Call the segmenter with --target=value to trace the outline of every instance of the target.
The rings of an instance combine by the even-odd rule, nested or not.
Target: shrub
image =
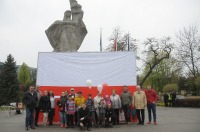
[[[198,99],[193,98],[195,99],[190,98],[192,99],[184,99],[176,100],[176,106],[179,107],[196,107],[200,108],[200,99],[196,98]]]
[[[163,92],[166,93],[173,91],[173,92],[177,92],[178,90],[178,85],[176,84],[168,84],[163,87]]]

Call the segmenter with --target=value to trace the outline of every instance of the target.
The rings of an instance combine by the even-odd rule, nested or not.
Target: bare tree
[[[181,32],[181,30],[176,34],[177,40],[179,44],[177,48],[178,54],[182,63],[188,68],[189,72],[189,74],[193,76],[195,79],[200,73],[199,74],[200,66],[200,50],[199,52],[200,46],[200,35],[198,34],[198,30],[196,26],[189,26],[189,28],[185,28],[185,26]]]
[[[152,38],[148,38],[144,43],[146,47],[148,47],[146,51],[145,49],[143,53],[146,53],[148,57],[148,59],[143,59],[139,58],[144,61],[147,66],[148,64],[148,67],[147,72],[143,78],[140,83],[140,86],[144,86],[143,85],[146,80],[151,74],[154,68],[165,59],[169,59],[171,53],[173,49],[173,43],[172,45],[171,41],[170,37],[166,37],[159,40],[159,39]]]
[[[117,47],[117,51],[127,51],[128,49],[128,42],[130,46],[130,51],[136,51],[137,49],[137,40],[132,38],[131,34],[127,33],[123,34],[123,32],[120,27],[116,27],[113,31],[113,32],[109,39],[110,43],[107,47],[106,50],[107,51],[114,51],[115,47],[114,49],[114,41],[116,38]]]

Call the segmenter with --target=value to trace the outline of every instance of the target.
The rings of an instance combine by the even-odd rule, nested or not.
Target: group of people
[[[171,107],[175,107],[175,104],[176,100],[175,102],[176,98],[176,93],[175,92],[171,92],[169,93],[165,93],[164,95],[164,99],[165,107],[169,107],[167,106]]]
[[[61,93],[60,99],[56,102],[52,91],[46,91],[42,94],[39,89],[39,86],[36,86],[36,90],[32,85],[29,91],[25,93],[23,98],[23,102],[26,106],[26,121],[25,125],[27,130],[30,128],[35,130],[35,126],[38,127],[38,119],[40,111],[43,112],[43,122],[44,126],[48,127],[49,125],[53,125],[53,118],[55,114],[55,106],[57,105],[59,109],[60,119],[60,128],[74,128],[75,125],[79,126],[82,130],[85,126],[89,132],[91,126],[98,127],[112,127],[112,125],[119,125],[119,115],[123,110],[124,113],[126,124],[130,124],[130,116],[132,115],[134,119],[135,111],[137,116],[138,121],[138,125],[144,125],[145,115],[144,117],[145,110],[146,105],[147,107],[149,120],[148,124],[151,124],[152,118],[151,120],[151,115],[153,112],[153,117],[154,125],[156,125],[156,106],[155,104],[157,100],[157,95],[155,91],[149,85],[146,90],[142,90],[140,86],[136,86],[136,90],[132,95],[125,85],[123,88],[123,92],[119,96],[116,92],[116,90],[112,90],[112,94],[109,96],[102,97],[100,91],[93,99],[91,94],[88,94],[87,98],[83,98],[81,90],[75,94],[74,88],[71,88],[69,93],[66,91]],[[34,112],[35,114],[35,121],[34,118]],[[48,124],[46,123],[48,119]]]

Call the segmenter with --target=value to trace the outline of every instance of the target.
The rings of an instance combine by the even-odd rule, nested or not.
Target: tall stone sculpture
[[[83,21],[82,22],[83,15],[82,6],[79,4],[78,4],[76,0],[69,0],[71,9],[71,11],[69,10],[65,11],[63,20],[58,20],[53,23],[45,32],[49,41],[51,45],[54,49],[54,51],[58,52],[63,51],[73,52],[77,51],[80,47],[87,33],[87,30],[85,25]]]

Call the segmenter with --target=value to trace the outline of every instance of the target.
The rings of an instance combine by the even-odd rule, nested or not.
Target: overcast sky
[[[151,37],[155,37],[159,38],[165,36],[175,37],[175,33],[184,26],[187,27],[190,25],[196,25],[199,30],[200,24],[200,0],[77,0],[82,6],[84,12],[84,16],[83,20],[87,27],[88,33],[82,45],[79,50],[79,52],[99,51],[100,28],[103,28],[103,48],[105,49],[109,43],[108,39],[115,27],[120,26],[123,30],[127,32],[129,31],[133,37],[139,40],[139,43],[143,42],[145,38]],[[62,20],[64,12],[69,9],[69,0],[0,0],[0,61],[4,62],[8,54],[12,54],[17,62],[17,64],[21,64],[24,62],[32,67],[37,67],[37,62],[38,52],[51,52],[53,49],[48,40],[44,31],[56,20]]]

